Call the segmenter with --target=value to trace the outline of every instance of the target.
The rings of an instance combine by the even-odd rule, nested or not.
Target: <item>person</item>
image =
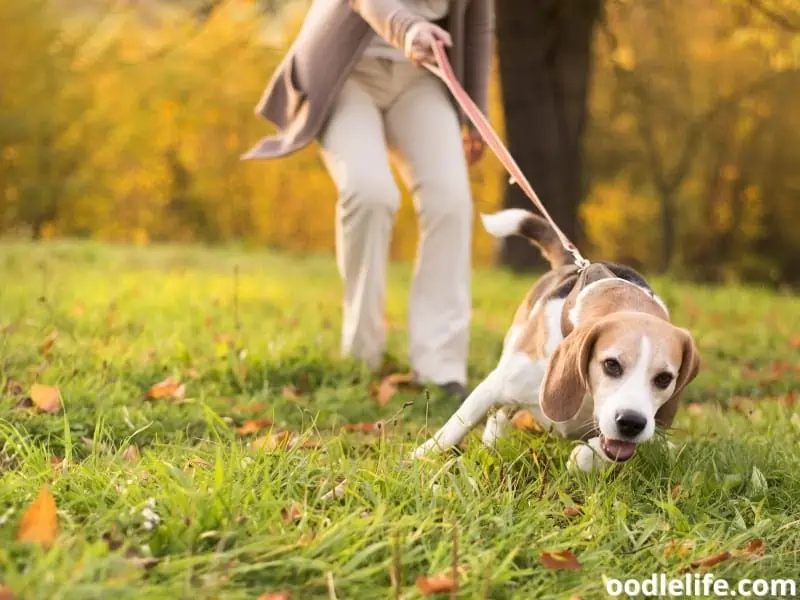
[[[344,284],[342,352],[366,363],[373,371],[381,367],[386,341],[384,307],[391,232],[400,197],[391,172],[390,150],[402,180],[412,194],[421,232],[409,303],[409,359],[418,382],[437,385],[450,395],[465,398],[471,305],[471,246],[473,214],[467,167],[483,154],[483,143],[459,109],[443,83],[423,66],[434,62],[433,44],[444,44],[457,79],[485,114],[494,28],[494,0],[314,0],[295,41],[273,75],[255,111],[276,126],[277,133],[258,142],[242,159],[248,160],[284,157],[318,140],[323,161],[339,192],[336,210],[336,250],[338,267]]]

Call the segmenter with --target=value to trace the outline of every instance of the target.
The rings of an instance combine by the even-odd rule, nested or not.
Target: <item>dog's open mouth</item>
[[[636,443],[610,439],[601,435],[601,446],[607,457],[613,461],[624,462],[632,458],[636,450]]]

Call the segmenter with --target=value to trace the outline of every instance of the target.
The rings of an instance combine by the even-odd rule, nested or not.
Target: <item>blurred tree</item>
[[[497,3],[497,44],[506,128],[509,150],[558,225],[573,242],[577,243],[579,236],[578,206],[584,193],[581,142],[587,110],[587,94],[591,64],[593,30],[601,5],[601,0],[502,0]],[[540,254],[523,239],[509,238],[501,244],[500,262],[516,270],[524,270],[541,264]],[[531,209],[531,203],[517,186],[506,186],[503,205]]]

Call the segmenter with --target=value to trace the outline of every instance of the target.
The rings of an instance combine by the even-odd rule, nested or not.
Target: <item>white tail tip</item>
[[[520,230],[522,224],[532,213],[523,209],[514,208],[510,209],[502,210],[492,214],[480,214],[484,229],[491,235],[498,238],[502,238],[517,234]]]

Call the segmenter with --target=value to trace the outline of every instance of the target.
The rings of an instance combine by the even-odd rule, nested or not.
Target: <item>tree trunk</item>
[[[600,10],[601,0],[500,0],[496,3],[498,55],[509,149],[540,198],[558,225],[573,242],[579,243],[578,206],[583,195],[581,155],[581,139],[586,116],[593,28]],[[524,240],[515,237],[503,240],[498,262],[518,271],[529,270],[543,265],[539,252]],[[518,207],[535,210],[518,186],[507,186],[503,204],[507,208]]]

